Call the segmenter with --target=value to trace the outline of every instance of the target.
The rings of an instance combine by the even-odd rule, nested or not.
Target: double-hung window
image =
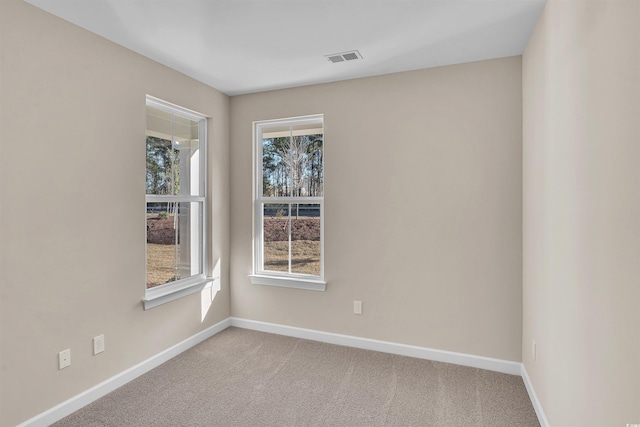
[[[198,114],[147,96],[146,109],[146,282],[144,305],[147,309],[201,289],[206,283],[205,247],[206,173],[206,118]]]
[[[316,115],[294,118],[254,122],[254,196],[254,273],[250,276],[252,283],[325,291],[324,270],[324,163],[323,154],[324,142],[323,115]]]

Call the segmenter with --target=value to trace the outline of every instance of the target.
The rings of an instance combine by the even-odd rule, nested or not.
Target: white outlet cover
[[[70,349],[67,349],[62,351],[59,354],[59,369],[63,369],[71,365],[71,360]]]
[[[104,335],[99,335],[101,336],[94,337],[93,340],[93,354],[96,355],[104,351],[105,350]]]
[[[537,349],[535,340],[532,340],[532,357],[535,362],[537,358]]]
[[[354,301],[354,314],[362,314],[362,302],[360,301]]]

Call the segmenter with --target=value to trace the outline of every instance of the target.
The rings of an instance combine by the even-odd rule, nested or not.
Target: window
[[[206,201],[205,175],[206,171],[206,117],[147,96],[146,109],[146,286],[144,304],[147,309],[199,290],[203,288],[207,280],[205,276],[205,248],[204,237]]]
[[[310,116],[254,123],[255,146],[254,215],[254,274],[250,276],[252,283],[317,290],[325,290],[324,271],[324,223],[323,219],[324,203],[323,115]]]

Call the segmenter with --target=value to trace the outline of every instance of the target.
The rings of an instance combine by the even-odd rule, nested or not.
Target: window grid
[[[323,115],[311,116],[254,123],[255,148],[254,173],[254,188],[255,196],[254,203],[255,235],[254,271],[256,275],[280,278],[324,281],[324,144]],[[314,223],[316,218],[319,225],[319,242],[314,246],[319,246],[319,269],[311,274],[295,264],[293,251],[296,244],[293,240],[294,224],[300,222]],[[266,237],[265,222],[274,220],[278,213],[265,214],[268,208],[275,209],[279,206],[286,206],[286,214],[284,220],[286,226],[287,246],[287,254],[286,271],[265,267],[266,258],[265,251],[267,244],[278,243],[269,241]],[[284,169],[289,170],[289,175],[282,178],[283,187],[270,192],[281,195],[264,195],[265,186],[270,185],[264,174],[266,165],[264,145],[269,138],[264,138],[265,133],[289,140],[285,147],[289,151],[297,143],[301,144],[297,148],[303,147],[302,153],[279,152],[277,156],[280,166],[285,163]],[[298,172],[304,168],[304,173],[292,174],[290,171],[296,168],[287,163],[288,157],[295,159],[305,157],[302,162],[307,161],[313,156],[320,161],[312,166],[297,167]],[[305,141],[308,147],[315,143],[314,152],[303,148]],[[316,176],[310,178],[308,171],[315,167]],[[305,196],[300,194],[310,192],[320,193],[320,195]],[[308,181],[316,177],[316,182]],[[309,241],[303,243],[309,246]],[[315,137],[314,143],[310,141]]]
[[[206,117],[151,97],[147,97],[147,192],[146,196],[147,228],[147,267],[145,293],[145,310],[150,301],[160,297],[165,298],[169,294],[183,295],[189,288],[206,283],[206,204]],[[159,258],[158,254],[169,255],[171,248],[156,250],[162,245],[154,245],[154,255],[149,254],[149,222],[150,212],[163,212],[163,206],[166,216],[173,219],[174,275],[165,282],[166,277],[158,283],[150,283],[149,269],[151,264],[155,274],[161,267],[149,263]],[[150,157],[152,166],[160,170],[160,176],[150,177]],[[154,138],[157,150],[150,155],[149,137]],[[168,268],[163,268],[166,276]],[[164,163],[168,158],[171,164]],[[166,156],[162,157],[159,152]]]

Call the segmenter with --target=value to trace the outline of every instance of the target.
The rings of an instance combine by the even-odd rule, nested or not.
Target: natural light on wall
[[[210,309],[217,294],[220,290],[220,258],[215,263],[213,267],[212,274],[212,281],[208,283],[205,287],[201,292],[201,322],[205,322],[204,321]]]

